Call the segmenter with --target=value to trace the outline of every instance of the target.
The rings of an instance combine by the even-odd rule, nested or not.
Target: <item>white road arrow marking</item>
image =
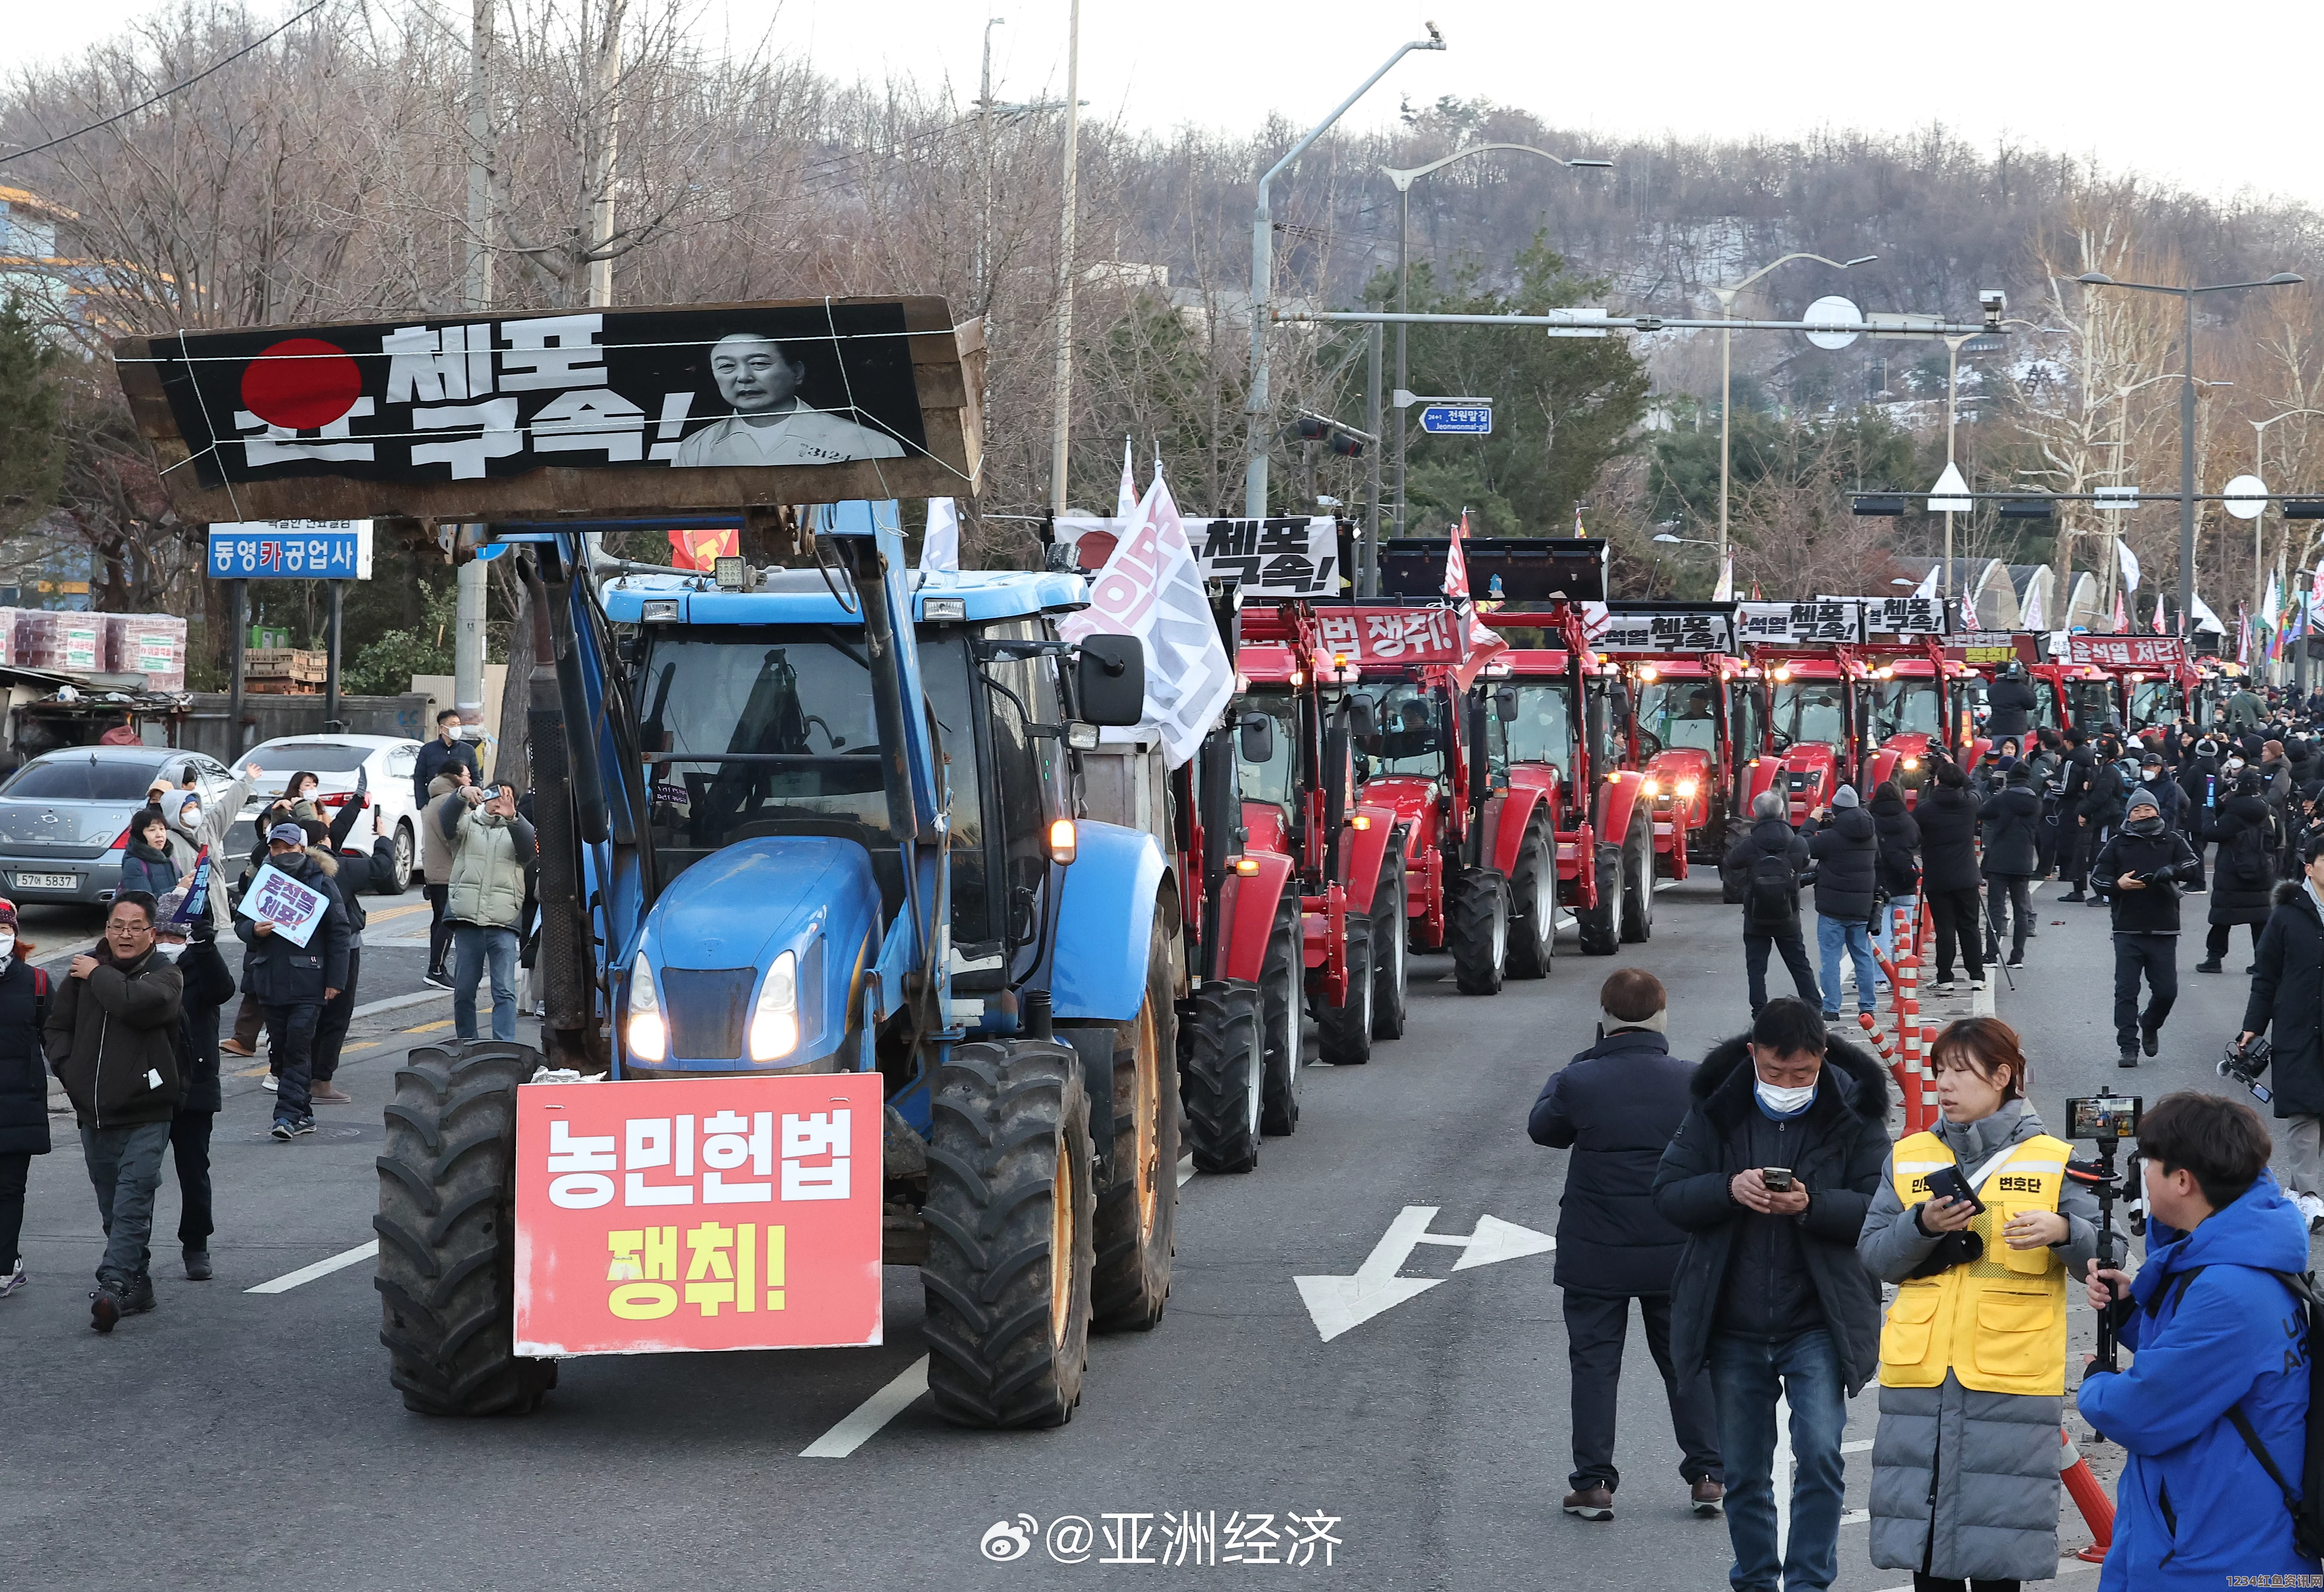
[[[1551,1236],[1488,1215],[1480,1216],[1472,1235],[1436,1235],[1426,1230],[1439,1207],[1406,1206],[1353,1275],[1296,1276],[1294,1280],[1323,1340],[1328,1342],[1366,1321],[1441,1284],[1445,1279],[1405,1278],[1397,1275],[1416,1247],[1423,1243],[1458,1247],[1464,1251],[1452,1268],[1455,1272],[1554,1249]]]

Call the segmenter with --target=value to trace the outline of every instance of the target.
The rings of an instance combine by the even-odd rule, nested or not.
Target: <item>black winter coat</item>
[[[2175,780],[2166,771],[2151,783],[2144,778],[2126,795],[2126,805],[2130,798],[2144,791],[2154,799],[2167,827],[2182,828],[2181,816],[2186,796]]]
[[[433,736],[423,744],[415,760],[413,776],[415,803],[423,809],[427,805],[429,787],[451,763],[462,763],[468,768],[472,783],[480,783],[483,777],[475,749],[465,741],[456,741],[447,747],[439,736]]]
[[[1758,1111],[1747,1035],[1716,1046],[1692,1080],[1692,1107],[1662,1159],[1653,1184],[1655,1209],[1689,1235],[1673,1282],[1672,1354],[1674,1366],[1688,1374],[1705,1365],[1729,1259],[1743,1223],[1785,1219],[1797,1222],[1803,1256],[1839,1356],[1850,1396],[1877,1371],[1881,1306],[1878,1285],[1857,1259],[1855,1247],[1889,1149],[1887,1076],[1874,1058],[1843,1040],[1832,1039],[1818,1083],[1816,1099],[1801,1119],[1806,1134],[1792,1169],[1809,1196],[1807,1210],[1794,1218],[1762,1217],[1732,1201],[1730,1180],[1745,1170],[1746,1114]]]
[[[2166,826],[2147,836],[2119,829],[2099,851],[2091,867],[2091,891],[2110,901],[2113,930],[2117,933],[2174,934],[2181,929],[2180,898],[2185,882],[2194,878],[2200,866],[2182,835]],[[2128,872],[2149,879],[2144,888],[2120,889],[2117,880]]]
[[[2002,676],[1992,681],[1987,688],[1987,698],[1990,711],[1984,733],[1997,739],[2004,735],[2025,736],[2031,729],[2031,714],[2038,702],[2031,683]]]
[[[2071,749],[2067,755],[2064,788],[2061,794],[2060,812],[2062,819],[2070,820],[2080,815],[2090,777],[2097,763],[2095,753],[2088,744]]]
[[[2181,826],[2195,836],[2204,836],[2211,814],[2227,794],[2226,786],[2213,784],[2218,778],[2217,756],[2197,754],[2182,764],[2176,778],[2183,797],[2181,808]],[[2207,796],[2212,805],[2206,809]]]
[[[1810,869],[1812,861],[1806,842],[1781,816],[1758,819],[1729,850],[1720,862],[1724,898],[1729,905],[1746,902],[1751,869],[1762,855],[1770,853],[1785,857],[1791,867],[1795,881]]]
[[[2219,804],[2207,837],[2218,842],[2209,900],[2208,922],[2217,925],[2256,925],[2267,923],[2273,907],[2274,859],[2278,850],[2277,819],[2270,804],[2262,796],[2230,796]],[[2254,833],[2258,840],[2237,844],[2238,837]]]
[[[2261,935],[2243,1024],[2244,1029],[2254,1033],[2273,1029],[2273,1054],[2270,1063],[2275,1117],[2324,1115],[2324,927],[2302,880],[2288,880],[2275,889],[2275,906]]]
[[[1967,788],[1933,785],[1923,787],[1914,814],[1920,832],[1923,892],[1945,893],[1975,888],[1979,881],[1976,841],[1979,810]]]
[[[0,1155],[41,1155],[51,1149],[47,1107],[48,1067],[42,1032],[50,1002],[48,974],[12,957],[0,975]]]
[[[58,980],[42,1034],[50,1063],[72,1101],[80,1126],[101,1128],[171,1120],[180,1091],[177,1044],[183,986],[178,968],[150,950],[134,963],[120,963],[101,941],[90,952],[99,963],[86,979]]]
[[[337,861],[311,848],[274,860],[275,867],[327,897],[326,911],[302,948],[281,933],[258,935],[253,918],[236,915],[235,932],[247,947],[243,964],[242,989],[263,1004],[286,1006],[324,1003],[327,990],[347,989],[348,955],[352,939],[349,917],[335,878]]]
[[[2094,833],[2105,827],[2119,825],[2125,814],[2125,791],[2122,776],[2111,761],[2095,760],[2088,775],[2077,809],[2077,816],[2087,822],[2087,826]]]
[[[1812,818],[1801,830],[1817,866],[1814,906],[1820,916],[1868,924],[1873,916],[1878,848],[1877,826],[1871,813],[1860,806],[1837,810],[1828,824],[1820,826]]]
[[[1983,872],[1988,876],[2029,878],[2038,872],[2038,825],[2041,816],[2041,800],[2029,787],[2020,785],[2006,787],[1983,804],[1978,813],[1983,834]]]
[[[1878,844],[1877,861],[1879,880],[1891,897],[1908,897],[1917,895],[1921,869],[1917,853],[1922,841],[1918,824],[1901,796],[1875,796],[1868,808],[1874,819]]]
[[[1656,1213],[1652,1196],[1655,1170],[1692,1102],[1688,1088],[1697,1064],[1668,1054],[1665,1036],[1652,1031],[1619,1030],[1578,1055],[1549,1079],[1529,1114],[1529,1135],[1538,1145],[1573,1150],[1563,1182],[1554,1280],[1571,1292],[1609,1295],[1666,1294],[1686,1236]]]

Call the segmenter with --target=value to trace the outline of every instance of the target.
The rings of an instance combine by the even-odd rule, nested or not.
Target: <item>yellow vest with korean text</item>
[[[2014,1146],[1985,1172],[1976,1193],[1986,1207],[1969,1229],[1984,1241],[1981,1259],[1900,1284],[1881,1332],[1879,1381],[1884,1386],[1939,1386],[1950,1369],[1967,1389],[1997,1393],[2061,1395],[2064,1390],[2068,1275],[2056,1252],[2049,1247],[2011,1250],[2002,1236],[2006,1223],[2019,1213],[2056,1212],[2070,1146],[2044,1134]],[[1952,1151],[1934,1133],[1922,1132],[1900,1140],[1893,1154],[1893,1184],[1909,1221],[1914,1206],[1929,1200],[1928,1173],[1959,1164]]]

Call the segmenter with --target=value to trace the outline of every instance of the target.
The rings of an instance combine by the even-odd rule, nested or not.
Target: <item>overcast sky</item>
[[[1820,127],[1904,131],[1940,120],[1986,146],[2000,139],[2083,154],[2224,197],[2246,190],[2324,204],[2324,168],[2302,124],[2305,65],[2324,51],[2324,6],[2316,0],[2114,0],[2103,5],[1829,4],[1672,0],[1644,7],[1552,7],[1528,0],[1349,0],[1324,4],[1237,0],[1088,0],[1083,9],[1082,94],[1093,116],[1164,131],[1185,123],[1247,129],[1274,109],[1304,123],[1321,116],[1429,17],[1444,31],[1447,52],[1407,56],[1350,116],[1359,125],[1388,121],[1402,95],[1421,105],[1450,93],[1526,107],[1557,124],[1617,134],[1788,135]],[[974,96],[985,16],[1007,18],[993,32],[998,94],[1010,98],[1063,89],[1067,9],[1064,0],[696,0],[701,30],[748,49],[762,38],[838,77],[908,74]],[[151,0],[12,5],[4,63],[53,57],[96,41],[151,7]],[[258,0],[261,14],[288,14],[295,5]]]

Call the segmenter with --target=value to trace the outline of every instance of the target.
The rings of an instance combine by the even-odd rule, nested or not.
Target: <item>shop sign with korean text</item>
[[[116,372],[180,512],[206,522],[377,517],[508,520],[587,510],[660,511],[949,494],[973,490],[979,455],[974,373],[983,360],[980,322],[956,327],[940,298],[753,303],[488,317],[415,315],[389,321],[177,333],[115,341]]]
[[[882,1082],[876,1072],[525,1085],[518,1090],[517,1156],[516,1352],[534,1356],[862,1346],[881,1343]]]
[[[212,578],[370,579],[373,573],[373,520],[294,520],[212,523],[208,529],[208,572]]]

